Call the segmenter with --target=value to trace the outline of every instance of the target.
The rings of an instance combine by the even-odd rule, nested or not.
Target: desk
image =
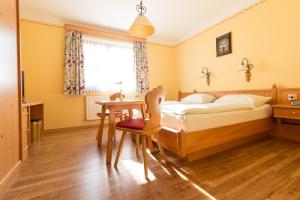
[[[98,101],[95,103],[102,106],[101,117],[99,128],[98,147],[100,147],[102,142],[102,138],[104,125],[105,115],[106,110],[109,110],[110,113],[109,118],[108,138],[107,147],[106,158],[106,162],[108,165],[111,164],[112,154],[112,150],[113,136],[115,133],[115,111],[122,110],[128,110],[129,116],[132,117],[132,110],[134,109],[141,110],[142,112],[143,118],[144,116],[145,102],[142,100],[125,100],[121,101]]]
[[[22,124],[21,133],[21,137],[22,147],[21,156],[22,160],[26,160],[28,156],[28,150],[29,146],[31,143],[31,137],[30,122],[34,120],[42,120],[42,134],[44,130],[44,104],[41,102],[31,102],[29,103],[22,103],[22,110],[21,108],[22,113],[21,124]]]

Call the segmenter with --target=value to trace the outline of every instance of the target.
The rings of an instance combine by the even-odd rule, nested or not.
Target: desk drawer
[[[278,108],[274,109],[274,117],[283,118],[298,119],[300,119],[300,110],[296,109],[289,109],[281,108]]]

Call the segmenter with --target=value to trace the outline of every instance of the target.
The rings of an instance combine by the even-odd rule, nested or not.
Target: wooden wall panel
[[[0,53],[1,57],[0,62],[0,199],[1,197],[1,193],[3,193],[17,170],[20,163],[20,154],[19,147],[20,143],[19,139],[20,129],[19,125],[20,111],[19,77],[19,57],[18,26],[18,0],[0,0]]]
[[[300,88],[281,88],[277,90],[277,104],[288,104],[292,103],[288,100],[288,94],[297,94],[298,99],[296,100],[299,101],[300,101]]]
[[[277,88],[275,84],[274,84],[271,89],[266,89],[248,90],[241,90],[215,91],[199,91],[195,90],[192,92],[185,92],[179,91],[178,94],[178,100],[180,100],[185,97],[192,94],[199,93],[204,93],[212,95],[218,98],[222,96],[234,94],[251,94],[265,96],[272,97],[272,104],[276,104],[277,102]]]

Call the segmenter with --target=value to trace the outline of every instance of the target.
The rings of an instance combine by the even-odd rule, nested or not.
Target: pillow
[[[252,99],[254,102],[255,107],[258,107],[266,104],[271,102],[272,98],[273,97],[268,97],[256,95],[250,94],[241,94],[241,96],[246,96]]]
[[[255,104],[253,99],[248,96],[238,95],[226,95],[224,96],[223,96],[216,100],[215,103],[229,103],[242,104],[253,105],[254,107],[254,103]]]
[[[222,97],[221,97],[214,102],[217,103],[232,103],[245,104],[249,104],[254,106],[257,107],[261,106],[271,101],[272,99],[272,97],[266,97],[257,95],[247,94],[242,94],[238,95],[226,95]]]
[[[181,99],[181,102],[193,104],[198,104],[209,103],[213,102],[216,98],[217,97],[207,94],[201,93],[197,93],[195,94],[189,95]]]

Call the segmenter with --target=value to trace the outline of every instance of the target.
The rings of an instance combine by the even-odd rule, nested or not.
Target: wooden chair
[[[133,119],[135,118],[128,119],[121,121],[116,124],[116,130],[120,130],[123,131],[118,150],[114,165],[115,169],[117,167],[125,138],[127,133],[136,134],[137,138],[136,142],[138,142],[140,137],[141,137],[143,153],[145,178],[148,179],[147,158],[146,147],[146,143],[147,137],[152,136],[153,133],[157,133],[161,127],[160,123],[161,121],[161,115],[160,110],[161,104],[165,97],[165,93],[162,87],[160,86],[145,94],[145,100],[147,107],[146,111],[149,115],[149,119],[145,119],[145,117],[141,118]],[[163,148],[160,144],[158,137],[157,141],[160,151],[163,152]]]
[[[114,101],[118,99],[118,98],[120,99],[122,95],[123,100],[125,97],[125,95],[118,92],[119,93],[115,93],[109,96],[110,101]],[[127,115],[122,112],[124,111],[115,111],[115,117],[119,117],[121,122],[122,119],[123,121],[123,117],[124,117]],[[102,112],[105,112],[105,117],[109,117],[110,113],[109,111],[102,109],[102,111],[98,113],[97,112],[97,116],[101,118]],[[99,125],[99,127],[96,139],[100,139],[98,138],[101,137],[101,142],[102,140],[102,134],[101,136],[100,131],[101,127]],[[114,137],[115,139],[115,134]]]

